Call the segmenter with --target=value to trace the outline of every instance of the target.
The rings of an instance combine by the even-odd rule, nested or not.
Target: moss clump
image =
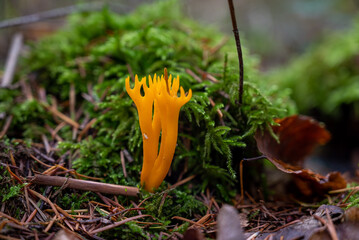
[[[149,209],[157,209],[157,215],[165,214],[176,214],[187,217],[202,208],[195,199],[195,195],[209,188],[217,198],[227,201],[236,193],[236,170],[243,155],[252,156],[257,153],[239,150],[248,145],[254,144],[251,137],[258,128],[266,128],[273,123],[273,117],[283,117],[293,110],[287,91],[283,91],[261,79],[257,69],[257,60],[244,49],[245,69],[244,95],[242,109],[237,105],[238,97],[238,68],[236,51],[234,41],[230,40],[222,48],[216,49],[224,36],[216,31],[200,25],[184,16],[178,1],[159,1],[153,5],[143,6],[131,14],[121,16],[106,9],[99,12],[78,14],[70,16],[68,25],[53,35],[31,44],[30,53],[22,60],[21,77],[34,79],[28,83],[47,90],[45,100],[34,94],[34,109],[31,116],[22,120],[29,124],[43,123],[38,125],[38,131],[18,136],[28,128],[20,121],[25,115],[18,109],[28,103],[22,99],[17,100],[14,108],[1,108],[8,114],[14,114],[15,121],[9,132],[9,137],[30,137],[34,141],[38,141],[43,133],[51,140],[48,127],[55,129],[59,122],[46,110],[45,105],[56,105],[60,111],[80,123],[86,123],[90,119],[96,119],[89,132],[80,139],[73,138],[73,129],[69,126],[63,128],[57,133],[65,140],[58,145],[62,152],[74,157],[73,166],[78,172],[95,177],[100,177],[109,183],[132,185],[139,185],[139,174],[142,163],[142,139],[135,106],[125,91],[125,78],[133,73],[143,76],[156,73],[161,74],[165,66],[172,75],[179,75],[181,83],[185,90],[192,89],[193,96],[190,102],[183,107],[179,123],[179,133],[178,144],[170,175],[166,180],[170,183],[174,183],[182,176],[196,176],[191,182],[191,186],[179,187],[172,199],[166,201],[160,209],[148,205]],[[77,116],[68,109],[70,88],[75,89],[76,109],[80,109],[84,113]],[[121,151],[130,155],[134,161],[129,158],[125,158],[127,177],[121,163]],[[218,80],[214,82],[201,75],[201,71],[208,72]],[[196,72],[201,80],[195,79],[188,71]],[[172,208],[174,204],[183,208]],[[167,189],[164,183],[160,189]]]

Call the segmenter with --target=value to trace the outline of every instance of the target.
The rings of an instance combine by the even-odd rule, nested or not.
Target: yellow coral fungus
[[[191,99],[192,95],[191,88],[187,96],[181,86],[180,91],[180,96],[178,96],[179,84],[179,77],[172,79],[172,75],[167,79],[165,68],[165,76],[162,75],[161,77],[154,75],[153,79],[149,75],[148,82],[148,87],[146,81],[146,76],[139,82],[137,75],[135,78],[135,85],[133,89],[130,88],[129,77],[126,80],[126,89],[129,95],[134,101],[138,111],[140,125],[143,141],[143,163],[141,177],[141,185],[145,186],[146,190],[151,192],[155,189],[159,187],[166,175],[170,167],[176,147],[178,131],[178,121],[180,108]],[[159,137],[162,130],[160,151],[158,153]],[[141,89],[143,89],[144,95],[141,95]]]

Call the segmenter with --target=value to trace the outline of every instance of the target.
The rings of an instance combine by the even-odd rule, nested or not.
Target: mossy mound
[[[236,177],[239,161],[245,156],[257,156],[252,135],[260,128],[268,128],[273,123],[273,118],[286,116],[294,110],[287,92],[261,79],[257,69],[258,61],[244,49],[245,77],[242,108],[238,107],[238,62],[234,40],[224,41],[227,37],[215,30],[200,25],[184,16],[178,1],[160,1],[152,5],[146,5],[127,15],[118,15],[105,8],[100,12],[76,14],[69,17],[68,24],[62,29],[38,42],[31,43],[30,51],[22,60],[18,79],[23,79],[22,85],[28,87],[32,97],[17,89],[1,89],[0,102],[0,112],[13,116],[13,121],[7,132],[7,139],[20,138],[29,143],[42,141],[46,137],[58,151],[54,154],[62,157],[66,165],[70,162],[77,171],[88,176],[102,178],[108,183],[139,186],[142,157],[142,140],[136,108],[124,89],[126,77],[136,74],[140,77],[162,73],[165,66],[173,76],[179,75],[181,83],[185,90],[192,89],[193,97],[183,108],[180,116],[178,144],[170,173],[165,182],[172,184],[185,177],[196,175],[192,181],[171,191],[172,198],[163,204],[161,200],[168,187],[164,182],[157,193],[151,196],[154,200],[144,206],[148,211],[161,219],[163,226],[159,231],[171,223],[170,217],[175,215],[190,218],[196,213],[203,213],[203,205],[194,197],[208,189],[218,200],[229,201],[239,190]],[[80,125],[77,130],[54,113],[54,108]],[[121,160],[121,152],[127,154],[126,177]],[[57,129],[56,134],[51,134],[51,130]],[[129,224],[129,229],[137,227]]]

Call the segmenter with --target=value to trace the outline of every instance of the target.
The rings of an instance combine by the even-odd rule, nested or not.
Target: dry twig
[[[80,125],[76,122],[64,114],[58,111],[55,107],[51,106],[48,105],[43,103],[43,106],[54,115],[58,117],[67,123],[75,128],[79,128]]]
[[[0,87],[8,87],[11,83],[13,79],[14,74],[17,63],[18,57],[20,53],[22,47],[23,41],[23,35],[20,33],[16,33],[18,34],[15,34],[12,40],[12,44],[11,45],[9,54],[5,65],[5,70]]]
[[[35,175],[35,177],[31,177],[31,183],[42,185],[55,186],[62,186],[67,180],[67,187],[70,188],[87,191],[97,192],[117,195],[132,196],[137,196],[139,192],[139,189],[135,187],[130,187],[119,185],[103,183],[91,181],[77,179],[55,176],[39,175]]]
[[[241,45],[238,28],[237,26],[235,12],[233,4],[233,0],[228,0],[228,4],[229,6],[232,23],[234,36],[235,38],[238,56],[239,62],[240,77],[239,78],[239,104],[240,108],[242,104],[243,88],[244,75],[243,62],[243,57],[242,52]]]
[[[11,115],[7,117],[4,125],[0,133],[0,139],[5,136],[5,135],[11,124],[13,117],[12,115]]]
[[[131,217],[118,222],[112,224],[89,232],[90,236],[91,235],[108,230],[119,226],[124,224],[125,223],[141,218],[146,217],[151,217],[151,215],[139,215],[137,216]]]

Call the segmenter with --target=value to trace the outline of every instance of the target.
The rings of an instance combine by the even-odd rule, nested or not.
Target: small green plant
[[[349,198],[347,202],[349,203],[347,207],[345,208],[347,209],[351,207],[359,207],[359,194],[356,190],[352,190],[350,191],[355,191],[354,194],[352,194]],[[348,184],[347,188],[349,188],[358,187],[359,185],[359,184],[355,183],[352,183]],[[350,194],[351,194],[351,192],[347,193]]]
[[[6,194],[5,192],[2,198],[2,202],[5,202],[11,198],[18,196],[21,192],[22,188],[27,184],[17,184],[19,185],[15,185],[11,186],[7,192]]]
[[[58,204],[59,204],[66,209],[69,209],[74,210],[82,208],[84,204],[86,204],[91,200],[96,199],[96,198],[92,192],[78,193],[67,193],[66,190],[63,194],[62,192],[58,198],[59,200]]]
[[[185,215],[189,217],[193,217],[195,213],[202,214],[205,212],[206,208],[201,201],[197,200],[193,195],[184,191],[174,189],[170,190],[165,190],[151,195],[147,193],[142,196],[143,199],[150,197],[151,200],[145,202],[144,206],[147,212],[152,215],[157,217],[159,220],[164,221],[174,216],[181,216]]]

